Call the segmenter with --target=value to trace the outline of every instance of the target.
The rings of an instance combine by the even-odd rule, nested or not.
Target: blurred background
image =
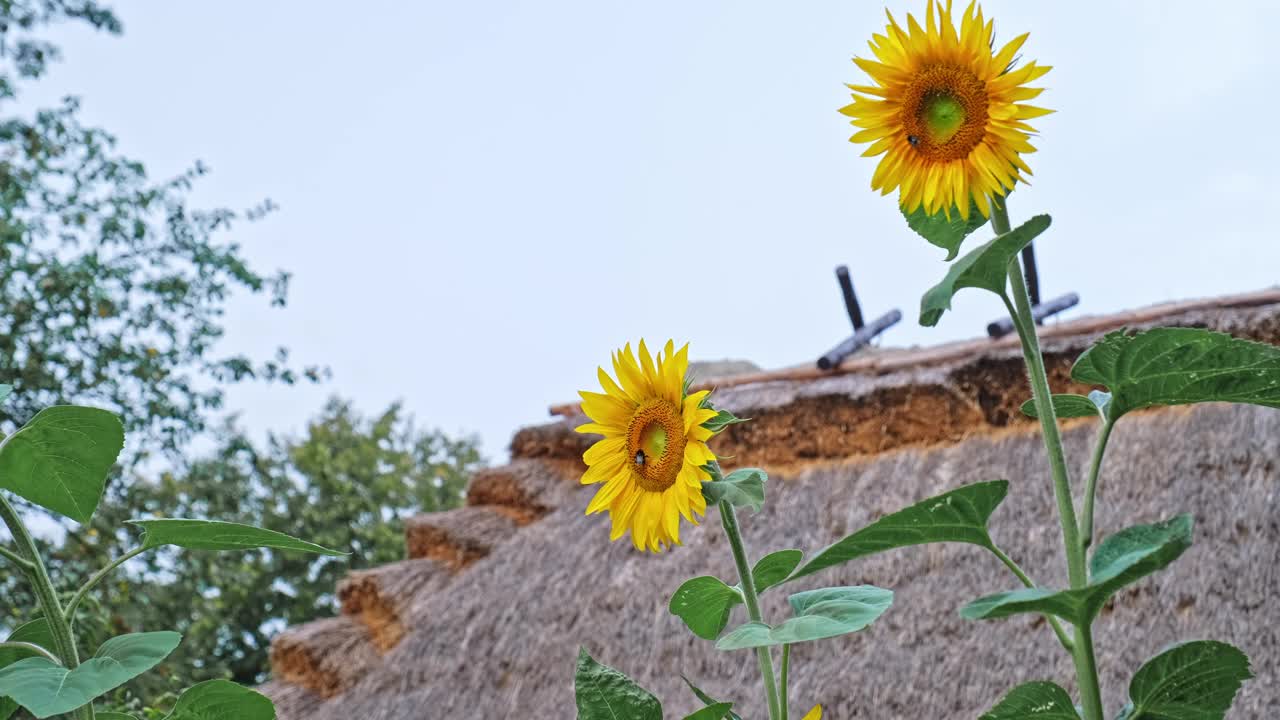
[[[946,272],[941,253],[905,228],[895,200],[868,191],[874,163],[848,142],[845,84],[865,81],[850,59],[885,22],[879,2],[699,2],[277,3],[18,0],[1,5],[4,85],[0,106],[5,258],[0,356],[17,389],[4,417],[11,427],[50,401],[76,400],[120,409],[131,429],[117,493],[121,515],[101,517],[102,529],[71,529],[61,556],[71,567],[118,551],[111,524],[142,509],[258,522],[326,545],[353,547],[355,568],[399,558],[397,519],[458,502],[467,469],[503,459],[513,429],[545,419],[548,404],[572,400],[613,348],[637,339],[691,341],[694,359],[746,358],[765,368],[811,362],[850,332],[831,268],[848,263],[867,315],[901,307],[907,319],[882,337],[886,345],[930,344],[979,335],[1003,310],[996,299],[974,295],[930,331],[914,323],[919,296]],[[1012,221],[1050,211],[1055,225],[1037,244],[1044,295],[1079,292],[1077,315],[1275,285],[1280,247],[1270,210],[1280,189],[1280,145],[1272,142],[1280,53],[1269,34],[1280,22],[1280,4],[1169,2],[991,2],[999,42],[1030,28],[1023,56],[1054,66],[1039,102],[1059,112],[1039,120],[1034,183],[1011,196]],[[147,569],[189,589],[165,610],[210,623],[188,651],[246,683],[261,677],[272,629],[332,611],[332,584],[345,567],[264,555],[235,563],[158,556]],[[104,628],[134,619],[103,611]],[[898,18],[924,6],[892,4]],[[228,630],[213,619],[244,613]]]

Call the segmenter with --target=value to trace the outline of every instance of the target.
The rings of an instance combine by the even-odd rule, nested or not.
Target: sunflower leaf
[[[873,586],[865,586],[825,588],[793,594],[788,599],[795,615],[776,626],[770,626],[762,622],[747,622],[720,638],[716,645],[717,649],[728,650],[775,646],[828,638],[859,631],[881,616],[892,603],[894,592]]]
[[[1081,588],[1058,591],[1045,588],[1028,588],[987,596],[973,601],[961,610],[962,616],[969,619],[994,619],[1027,612],[1053,614],[1077,625],[1091,623],[1111,596],[1121,588],[1164,568],[1175,560],[1191,545],[1193,522],[1190,515],[1184,514],[1163,522],[1127,528],[1109,537],[1099,545],[1090,563],[1090,583]]]
[[[757,562],[752,571],[753,580],[757,593],[763,593],[765,589],[779,584],[784,581],[799,564],[803,557],[801,550],[787,549],[770,553]]]
[[[748,422],[750,418],[739,418],[731,412],[727,410],[719,409],[716,416],[702,423],[702,427],[712,432],[717,434],[721,432],[731,425]]]
[[[227,680],[216,679],[196,684],[184,691],[165,720],[275,720],[276,716],[273,703],[269,698],[253,690]]]
[[[681,674],[681,677],[698,699],[709,706],[714,706],[723,704],[714,699],[694,684],[685,676]],[[727,713],[728,720],[742,720],[742,717],[731,711]]]
[[[745,468],[736,470],[718,479],[719,471],[707,470],[715,480],[702,482],[703,496],[709,506],[724,501],[735,507],[745,507],[757,512],[762,508],[765,499],[764,484],[767,480],[767,474],[759,468]]]
[[[1088,417],[1097,417],[1101,414],[1110,398],[1108,394],[1093,390],[1088,397],[1075,394],[1052,394],[1052,406],[1056,417],[1060,419]],[[1024,402],[1020,407],[1021,412],[1031,418],[1038,418],[1033,398]]]
[[[177,647],[181,637],[178,633],[163,631],[123,635],[106,640],[92,658],[72,670],[40,656],[26,658],[0,670],[0,695],[9,696],[39,719],[70,712],[87,704],[97,697],[150,669]]]
[[[992,549],[992,542],[987,529],[988,519],[1007,495],[1008,481],[998,480],[971,484],[925,500],[882,518],[825,548],[788,578],[787,582],[863,557],[892,549],[935,542],[965,542]]]
[[[705,707],[685,717],[683,720],[723,720],[727,717],[738,717],[732,713],[733,703],[717,703]]]
[[[686,581],[674,593],[669,603],[669,612],[681,618],[689,629],[700,638],[714,641],[726,626],[733,607],[744,602],[741,591],[712,576],[701,576]]]
[[[55,644],[53,636],[45,619],[37,618],[18,627],[10,634],[6,641],[31,643],[51,651]],[[0,668],[6,667],[20,660],[30,657],[38,657],[37,653],[22,648],[1,648],[0,653]],[[8,697],[0,697],[0,720],[7,720],[18,708],[17,702]]]
[[[221,551],[269,548],[333,556],[346,556],[343,552],[333,550],[277,532],[252,526],[229,522],[179,518],[128,520],[127,524],[135,525],[143,529],[143,547],[147,549],[170,545],[187,549]]]
[[[978,720],[1023,720],[1027,718],[1043,720],[1079,720],[1079,716],[1068,693],[1055,683],[1044,681],[1023,683],[1012,690],[993,708],[981,716]]]
[[[110,412],[96,408],[64,405],[49,407],[39,412],[25,425],[0,443],[0,486],[35,504],[81,523],[87,523],[96,510],[105,486],[106,478],[123,446],[124,438],[123,427],[118,417]]]
[[[1119,720],[1156,720],[1164,718],[1193,718],[1197,720],[1223,720],[1243,682],[1254,676],[1248,659],[1243,652],[1226,643],[1211,641],[1195,641],[1176,645],[1147,662],[1137,671],[1129,687],[1130,700]]]
[[[1245,403],[1280,408],[1280,347],[1250,341],[1198,328],[1157,328],[1132,334],[1121,331],[1110,333],[1083,353],[1072,368],[1072,379],[1078,382],[1105,386],[1111,392],[1104,410],[1112,421],[1132,410],[1158,405],[1173,405],[1215,401]]]
[[[631,720],[662,720],[663,714],[660,702],[623,673],[596,661],[581,647],[575,677],[575,696],[579,720],[617,720],[622,717]]]
[[[986,223],[987,219],[970,199],[969,219],[967,221],[962,218],[958,208],[952,206],[948,212],[938,212],[931,216],[926,213],[922,204],[916,211],[909,213],[900,208],[909,227],[932,244],[946,250],[948,254],[945,260],[949,262],[955,259],[964,240],[969,235]]]
[[[1020,251],[1048,228],[1051,221],[1049,215],[1038,215],[1012,230],[976,248],[950,266],[950,270],[941,282],[926,292],[921,301],[920,324],[926,326],[935,326],[945,311],[951,308],[951,300],[958,291],[967,288],[978,288],[987,290],[998,295],[1004,295],[1008,279],[1007,272],[1008,264]]]

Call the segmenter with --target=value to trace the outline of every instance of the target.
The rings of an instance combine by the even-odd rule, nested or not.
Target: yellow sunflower
[[[630,531],[636,549],[660,552],[666,546],[679,544],[680,517],[696,525],[706,509],[700,483],[709,477],[702,467],[716,459],[705,443],[714,434],[701,426],[717,412],[701,406],[709,391],[685,394],[685,377],[688,367],[688,345],[676,351],[671,340],[657,357],[652,357],[641,339],[638,361],[628,344],[611,357],[617,382],[601,367],[597,372],[604,393],[581,391],[583,412],[593,421],[575,429],[579,432],[603,435],[583,456],[588,468],[580,481],[584,484],[603,484],[586,510],[587,515],[609,510],[612,521],[611,541]]]
[[[1033,173],[1020,156],[1035,151],[1028,137],[1037,131],[1024,121],[1053,111],[1023,103],[1038,96],[1044,89],[1025,86],[1051,70],[1032,61],[1015,69],[1016,54],[1029,35],[1023,33],[994,52],[994,21],[984,19],[981,8],[972,3],[964,13],[958,30],[952,21],[951,0],[943,4],[929,0],[924,28],[909,14],[905,31],[889,13],[885,34],[875,34],[869,44],[876,60],[857,58],[853,61],[875,81],[876,85],[850,85],[854,102],[840,110],[861,130],[851,137],[851,143],[872,143],[863,156],[884,155],[872,176],[872,188],[886,195],[898,188],[900,204],[908,214],[923,206],[928,215],[957,208],[967,222],[971,198],[985,218],[990,216],[991,204]]]
[[[815,705],[804,717],[802,720],[821,720],[822,716],[822,709],[820,705]]]

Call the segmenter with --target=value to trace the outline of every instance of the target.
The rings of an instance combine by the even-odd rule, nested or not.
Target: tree
[[[436,430],[422,430],[396,404],[373,418],[362,418],[347,401],[331,400],[301,438],[272,437],[261,448],[232,423],[221,428],[216,451],[193,462],[182,474],[167,473],[157,482],[136,481],[130,485],[125,503],[140,515],[156,512],[171,516],[216,518],[264,527],[352,553],[347,559],[256,551],[241,557],[201,553],[175,552],[143,556],[109,587],[98,625],[111,635],[159,624],[176,629],[185,636],[169,667],[186,669],[174,684],[184,686],[218,676],[249,684],[261,682],[267,673],[270,638],[283,627],[336,613],[335,585],[349,571],[404,559],[403,520],[414,513],[459,506],[468,474],[481,463],[476,438],[452,438]],[[161,593],[153,589],[145,599],[136,597],[128,577],[143,574],[170,580]],[[154,680],[141,694],[145,699],[159,692]],[[103,516],[103,520],[120,523],[129,516]],[[127,615],[112,608],[130,608]]]
[[[205,431],[222,408],[225,385],[253,379],[292,384],[304,378],[319,380],[325,373],[317,368],[295,369],[283,347],[265,359],[218,352],[227,300],[236,292],[260,295],[272,306],[285,305],[289,274],[258,272],[226,234],[238,221],[259,219],[275,208],[269,199],[242,213],[225,208],[199,209],[189,202],[190,189],[208,170],[198,162],[177,178],[156,182],[141,163],[118,152],[110,132],[82,123],[78,98],[70,97],[52,107],[33,109],[17,105],[22,86],[40,79],[61,54],[42,34],[54,23],[73,22],[116,35],[123,27],[113,12],[93,0],[0,0],[0,308],[0,381],[15,385],[15,393],[0,408],[0,432],[11,432],[45,406],[73,402],[107,408],[121,416],[130,440],[122,469],[109,484],[110,508],[128,508],[122,497],[132,491],[121,479],[136,473],[148,458],[181,470],[180,454],[192,439]],[[89,526],[65,526],[66,540],[57,552],[59,577],[83,578],[118,552],[125,539],[109,529],[110,522],[99,519]],[[0,567],[0,626],[14,624],[13,607],[32,607],[25,584],[6,567]]]
[[[284,348],[265,361],[216,354],[215,343],[223,334],[221,319],[229,296],[237,290],[266,295],[273,306],[285,304],[289,275],[281,271],[267,276],[252,269],[238,246],[222,237],[240,219],[258,219],[274,208],[269,199],[244,214],[224,208],[191,208],[187,193],[207,169],[199,162],[178,178],[157,183],[148,177],[143,164],[116,153],[111,133],[82,124],[76,97],[25,117],[14,105],[21,83],[41,78],[60,52],[38,33],[54,22],[77,21],[116,35],[123,29],[115,14],[91,0],[5,0],[0,3],[0,306],[0,378],[16,387],[9,404],[0,406],[0,431],[9,432],[43,407],[72,401],[104,407],[122,415],[135,461],[157,450],[173,455],[206,427],[210,414],[222,407],[224,385],[252,378],[293,383],[303,376],[319,378],[320,369],[292,370]]]

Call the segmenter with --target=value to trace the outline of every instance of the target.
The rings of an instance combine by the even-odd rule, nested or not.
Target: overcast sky
[[[933,330],[915,324],[919,295],[946,272],[941,253],[905,228],[893,200],[868,191],[874,163],[847,141],[845,82],[865,81],[850,59],[885,22],[881,2],[606,1],[382,2],[315,2],[115,2],[126,29],[122,38],[62,29],[65,61],[23,100],[33,103],[71,92],[83,96],[85,116],[119,135],[122,150],[146,162],[154,177],[169,177],[199,158],[214,170],[195,195],[198,203],[246,208],[269,196],[282,211],[233,232],[260,269],[287,268],[295,277],[288,309],[272,311],[258,298],[234,302],[225,348],[264,356],[283,343],[299,362],[330,365],[332,382],[308,389],[236,388],[229,401],[253,430],[299,431],[330,393],[351,397],[368,413],[400,398],[422,423],[481,435],[488,457],[501,461],[514,428],[545,420],[547,405],[573,399],[616,345],[637,338],[690,340],[695,359],[748,358],[768,368],[810,361],[850,332],[831,269],[847,262],[869,316],[900,306],[907,319],[884,337],[888,345],[932,343],[977,335],[1002,309],[995,299],[971,293]],[[1055,224],[1037,243],[1045,295],[1077,290],[1084,300],[1075,315],[1275,285],[1280,270],[1280,145],[1277,141],[1280,2],[1037,2],[993,0],[983,7],[996,21],[998,42],[1030,30],[1022,55],[1054,66],[1039,102],[1060,112],[1040,120],[1033,183],[1009,200],[1013,223],[1049,211]],[[896,15],[923,11],[923,1],[889,5]]]

